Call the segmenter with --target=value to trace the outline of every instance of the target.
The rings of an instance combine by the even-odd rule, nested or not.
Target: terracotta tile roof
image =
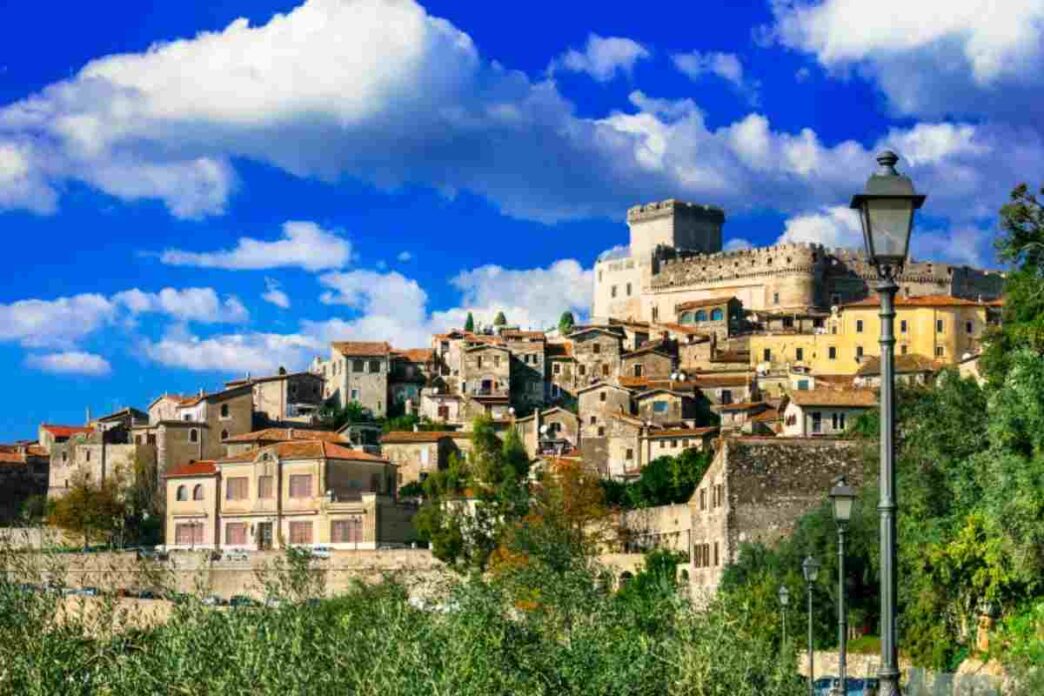
[[[717,426],[708,426],[710,427],[690,428],[674,428],[657,431],[652,432],[648,435],[649,439],[655,439],[681,437],[697,437],[697,438],[716,433],[720,430]]]
[[[895,300],[895,306],[900,307],[977,307],[986,304],[971,300],[947,295],[925,295],[909,297],[897,296]],[[878,308],[881,302],[877,296],[871,296],[860,300],[844,304],[843,307],[864,308]]]
[[[77,434],[86,434],[92,432],[92,428],[88,426],[72,426],[53,424],[41,424],[43,429],[56,437],[70,437]]]
[[[5,450],[0,452],[0,465],[24,465],[26,462],[26,457],[22,453],[15,451],[9,451]]]
[[[280,443],[273,446],[277,455],[282,459],[305,458],[315,458],[336,459],[382,463],[387,463],[386,459],[373,455],[361,450],[353,449],[325,441],[314,441],[298,441]]]
[[[704,374],[696,377],[691,380],[698,388],[705,388],[739,386],[748,386],[752,380],[752,375],[748,374],[736,375],[722,375]]]
[[[393,357],[400,358],[416,363],[426,363],[430,361],[433,355],[433,350],[425,348],[413,348],[411,349],[394,349],[392,353]]]
[[[629,414],[619,413],[614,413],[609,416],[611,418],[635,425],[640,426],[644,426],[645,422],[642,420]]]
[[[926,372],[933,372],[940,369],[941,365],[935,361],[925,356],[916,354],[896,355],[894,365],[896,374]],[[880,374],[880,358],[876,356],[868,359],[857,371],[858,376],[875,376]]]
[[[255,450],[249,450],[251,451],[244,452],[234,455],[226,456],[216,461],[220,464],[231,463],[252,462],[256,457],[259,451]]]
[[[656,353],[669,358],[671,357],[666,346],[665,347],[662,341],[655,341],[643,345],[635,350],[621,354],[621,358],[626,358],[651,353]]]
[[[301,371],[297,372],[290,372],[279,374],[260,376],[252,376],[230,380],[225,383],[226,389],[233,389],[252,384],[259,383],[284,380],[292,378],[307,377],[318,379],[322,379],[321,375],[307,371]]]
[[[717,409],[721,411],[732,412],[759,410],[763,410],[771,408],[770,405],[764,402],[736,402],[738,403],[724,404],[717,406]]]
[[[754,422],[774,422],[780,420],[781,415],[777,409],[769,409],[750,417],[750,420]]]
[[[635,399],[640,400],[656,394],[667,394],[681,398],[693,398],[694,394],[691,392],[678,391],[663,387],[654,387],[635,395]]]
[[[480,342],[474,345],[469,346],[465,349],[467,352],[471,352],[483,350],[495,350],[508,351],[507,347],[497,340],[496,342]]]
[[[501,336],[505,338],[535,338],[545,340],[547,335],[542,331],[531,331],[512,329],[514,330],[506,330],[501,332]]]
[[[388,355],[392,350],[390,345],[386,342],[362,341],[339,341],[331,344],[334,349],[346,356],[365,356],[376,357]]]
[[[449,431],[392,431],[382,435],[381,442],[391,444],[424,443],[430,443],[437,442],[442,439],[451,438],[455,434]]]
[[[191,462],[172,468],[163,474],[164,478],[198,477],[213,476],[218,472],[215,460],[201,460]]]
[[[618,378],[619,385],[632,390],[639,389],[644,389],[663,388],[672,391],[688,393],[694,390],[696,383],[690,380],[685,380],[653,379],[645,377],[629,377],[623,376]]]
[[[697,336],[709,339],[709,335],[706,333],[694,327],[675,323],[662,323],[657,325],[669,331],[690,336]]]
[[[733,296],[722,296],[719,297],[688,301],[675,305],[676,310],[684,310],[721,305],[730,302],[736,298]]]
[[[302,428],[277,428],[273,427],[234,436],[228,438],[223,442],[230,443],[275,442],[290,441],[323,440],[338,443],[343,443],[347,442],[343,436],[335,431],[306,429]]]
[[[871,407],[877,405],[879,397],[871,390],[860,390],[816,389],[814,390],[797,390],[789,393],[790,401],[801,407],[818,406],[863,407]]]
[[[572,358],[572,354],[573,352],[571,343],[548,343],[546,347],[546,353],[549,359],[564,358]]]

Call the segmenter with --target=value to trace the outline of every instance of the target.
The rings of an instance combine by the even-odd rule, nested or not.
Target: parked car
[[[247,608],[260,607],[262,603],[251,597],[244,595],[234,595],[229,601],[229,606],[236,608]]]
[[[845,696],[877,696],[879,687],[879,680],[875,678],[855,678],[850,677],[846,678],[846,685]],[[816,679],[814,683],[814,688],[816,696],[831,696],[833,693],[832,689],[838,684],[839,680],[836,676],[829,676]]]
[[[332,548],[328,546],[316,546],[311,549],[311,554],[314,558],[327,559],[331,557],[332,552]]]
[[[214,595],[208,595],[202,599],[202,604],[206,606],[225,606],[228,604],[228,600],[218,596]]]

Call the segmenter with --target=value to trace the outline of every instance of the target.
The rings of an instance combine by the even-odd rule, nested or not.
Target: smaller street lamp
[[[807,590],[808,637],[808,679],[810,696],[815,696],[814,681],[814,656],[813,633],[812,590],[818,575],[821,564],[812,556],[808,556],[803,561],[802,568]]]
[[[786,642],[786,610],[789,603],[789,589],[784,585],[780,585],[778,592],[778,596],[781,608],[782,624],[782,641],[784,645]]]
[[[848,524],[850,520],[856,497],[856,492],[852,487],[848,486],[844,474],[837,480],[829,495],[832,505],[834,518],[838,529],[838,628],[839,650],[839,681],[834,693],[843,696],[846,692],[847,683],[846,672],[846,654],[847,628],[845,600],[844,542]]]

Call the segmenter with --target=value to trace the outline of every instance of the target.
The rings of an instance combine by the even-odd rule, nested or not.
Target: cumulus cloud
[[[592,33],[588,37],[585,47],[582,51],[571,49],[552,62],[551,70],[555,69],[585,73],[600,82],[607,82],[619,74],[629,75],[637,61],[648,58],[651,54],[644,46],[630,39],[621,37],[602,37]]]
[[[105,358],[96,354],[79,351],[67,351],[58,353],[38,354],[32,354],[26,357],[25,363],[27,367],[46,372],[63,375],[105,376],[111,372],[111,366]]]
[[[71,297],[63,297],[52,300],[27,299],[0,306],[0,341],[15,342],[28,347],[61,347],[70,346],[113,321],[117,314],[117,307],[110,299],[98,294],[81,294]]]
[[[283,309],[288,309],[291,303],[287,294],[282,290],[280,285],[275,279],[269,278],[265,278],[266,290],[261,296],[263,300],[267,302]]]
[[[794,216],[786,220],[784,232],[777,241],[781,243],[817,243],[829,248],[861,248],[863,244],[861,225],[857,213],[847,206],[825,207],[816,212]]]
[[[748,240],[744,238],[732,238],[725,242],[724,247],[724,251],[733,251],[753,248],[753,244]]]
[[[142,348],[146,357],[161,365],[195,371],[233,373],[249,371],[259,373],[271,372],[283,366],[298,370],[306,365],[311,356],[324,347],[312,337],[296,334],[248,333],[224,334],[203,338],[179,331],[175,331],[157,341],[143,341]]]
[[[722,52],[707,52],[694,51],[686,53],[677,53],[670,56],[675,68],[695,82],[707,75],[713,75],[731,84],[736,91],[742,94],[753,104],[758,103],[758,82],[746,80],[742,61],[737,54]]]
[[[169,265],[227,269],[232,270],[253,270],[283,267],[297,267],[310,271],[316,271],[339,268],[347,264],[351,256],[351,244],[346,238],[334,232],[325,230],[316,223],[307,221],[288,221],[282,224],[282,238],[273,242],[244,237],[239,239],[235,247],[228,250],[212,252],[195,252],[173,249],[164,251],[160,257],[162,262]]]
[[[397,260],[404,263],[410,261],[413,257],[410,251],[401,251],[397,256]]]
[[[233,296],[226,296],[223,300],[213,288],[191,288],[179,289],[168,287],[156,293],[144,292],[136,288],[118,293],[113,296],[113,301],[126,308],[133,314],[138,314],[150,312],[168,315],[180,321],[191,321],[203,323],[238,323],[246,321],[249,317],[249,312],[239,299]]]
[[[1008,0],[1002,3],[991,0],[924,0],[912,3],[899,0],[880,0],[871,4],[860,0],[824,0],[814,2],[779,0],[772,3],[775,20],[771,33],[786,46],[812,54],[821,65],[835,73],[854,68],[877,81],[897,112],[932,117],[951,114],[982,114],[1025,123],[1039,119],[1044,111],[1038,93],[1044,82],[1044,3],[1040,0]]]

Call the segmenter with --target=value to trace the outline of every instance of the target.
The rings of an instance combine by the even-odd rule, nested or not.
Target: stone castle
[[[831,249],[814,243],[789,243],[723,252],[721,234],[726,215],[721,208],[670,200],[631,207],[626,214],[631,236],[629,246],[605,252],[595,264],[594,321],[617,320],[675,322],[678,304],[723,297],[736,297],[746,310],[803,314],[863,299],[869,295],[876,276],[861,249]],[[994,299],[1000,295],[1003,283],[1002,273],[940,263],[910,260],[899,280],[901,296],[947,295],[972,299]]]

